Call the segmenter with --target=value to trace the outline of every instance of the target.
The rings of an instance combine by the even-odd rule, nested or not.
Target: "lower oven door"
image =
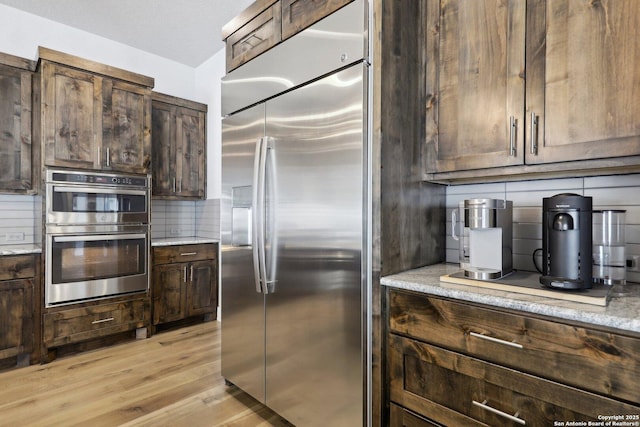
[[[71,303],[135,292],[147,291],[149,286],[149,252],[148,229],[141,229],[135,232],[100,234],[63,232],[46,234],[45,300],[47,306]]]

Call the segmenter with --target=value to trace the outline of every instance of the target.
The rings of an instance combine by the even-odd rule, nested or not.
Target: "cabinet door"
[[[640,27],[640,9],[636,0],[591,1],[536,0],[527,2],[528,29],[527,62],[527,92],[528,118],[532,114],[538,117],[537,133],[527,132],[527,138],[536,137],[537,150],[527,150],[526,163],[541,163],[640,155],[640,51],[637,32]]]
[[[153,174],[152,187],[152,194],[154,197],[159,196],[171,196],[174,194],[175,172],[175,164],[177,157],[177,148],[174,142],[175,128],[175,107],[165,103],[154,101],[152,105],[152,168]]]
[[[114,80],[105,79],[103,86],[103,144],[101,156],[101,169],[111,170],[132,173],[148,173],[151,160],[151,92],[149,88],[134,85]]]
[[[213,312],[217,310],[217,274],[214,260],[205,260],[192,263],[190,267],[190,288],[188,294],[188,298],[187,315],[189,316]]]
[[[102,141],[102,78],[93,74],[61,66],[53,63],[43,62],[42,68],[43,80],[42,106],[43,110],[43,126],[42,131],[44,142],[43,160],[45,165],[87,169],[99,168],[99,151]]]
[[[177,186],[177,193],[178,197],[204,198],[205,182],[205,172],[204,168],[205,162],[205,117],[204,113],[186,108],[178,108],[176,116],[176,135],[177,157],[173,157],[176,161],[176,173],[178,181]]]
[[[153,324],[155,324],[179,320],[185,317],[184,307],[186,307],[187,297],[186,293],[187,289],[189,263],[177,263],[177,264],[155,265],[153,268]]]
[[[32,314],[34,309],[33,290],[33,282],[30,280],[13,280],[0,283],[0,359],[3,359],[16,356],[20,354],[31,352],[33,344],[33,323]]]
[[[228,72],[238,67],[274,46],[281,41],[281,3],[278,1],[271,6],[252,19],[232,34],[226,40],[226,71]]]
[[[32,101],[31,97],[32,79],[32,72],[7,66],[0,65],[0,191],[17,192],[26,192],[32,189],[32,144],[31,119]]]
[[[524,118],[525,2],[496,0],[460,1],[427,0],[426,56],[427,132],[427,172],[445,172],[523,164]]]
[[[282,8],[282,40],[286,39],[330,14],[345,5],[354,0],[281,0]]]

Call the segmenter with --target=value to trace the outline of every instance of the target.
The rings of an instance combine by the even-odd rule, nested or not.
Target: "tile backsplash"
[[[14,195],[0,195],[0,245],[6,245],[41,244],[42,228],[42,221],[41,217],[42,207],[42,198],[38,196]]]
[[[151,226],[152,238],[183,237],[190,237],[195,236],[218,239],[220,235],[220,203],[218,199],[198,201],[152,201]],[[42,242],[42,196],[35,196],[0,194],[0,246],[11,245],[35,244],[39,246]]]
[[[447,215],[446,262],[459,263],[458,242],[451,237],[451,211],[457,208],[459,201],[474,198],[493,198],[511,200],[513,204],[513,265],[516,270],[535,271],[532,256],[534,249],[542,247],[542,199],[561,193],[571,193],[593,197],[593,209],[626,209],[626,256],[640,255],[640,174],[624,175],[527,181],[451,186],[447,187],[446,203]],[[627,281],[640,282],[640,273],[627,271]]]
[[[192,201],[172,201],[156,200],[152,201],[151,216],[151,230],[152,238],[190,237],[194,236],[219,239],[220,233],[220,202],[217,198],[212,200]]]

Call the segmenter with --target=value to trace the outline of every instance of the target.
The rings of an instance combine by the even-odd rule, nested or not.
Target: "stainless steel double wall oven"
[[[45,190],[45,306],[52,306],[108,297],[129,293],[147,291],[149,286],[150,178],[144,175],[127,175],[50,169],[46,171]]]

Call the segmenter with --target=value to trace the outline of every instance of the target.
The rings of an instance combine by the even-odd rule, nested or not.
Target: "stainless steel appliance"
[[[543,268],[540,283],[553,288],[568,289],[586,289],[592,287],[592,198],[570,193],[564,193],[547,198],[543,198],[543,240]]]
[[[367,339],[366,304],[368,286],[366,257],[367,237],[367,102],[368,66],[365,58],[364,1],[358,0],[224,77],[223,81],[222,192],[222,375],[227,379],[298,426],[356,426],[365,424]]]
[[[513,207],[512,201],[496,199],[472,199],[459,202],[458,214],[460,218],[460,227],[461,231],[459,237],[455,232],[457,222],[456,217],[456,210],[452,210],[452,237],[459,242],[460,265],[466,277],[482,280],[498,279],[512,272],[512,211]]]
[[[128,293],[147,291],[149,284],[149,178],[145,176],[111,174],[62,170],[47,170],[45,182],[45,305],[49,306],[72,303]]]

